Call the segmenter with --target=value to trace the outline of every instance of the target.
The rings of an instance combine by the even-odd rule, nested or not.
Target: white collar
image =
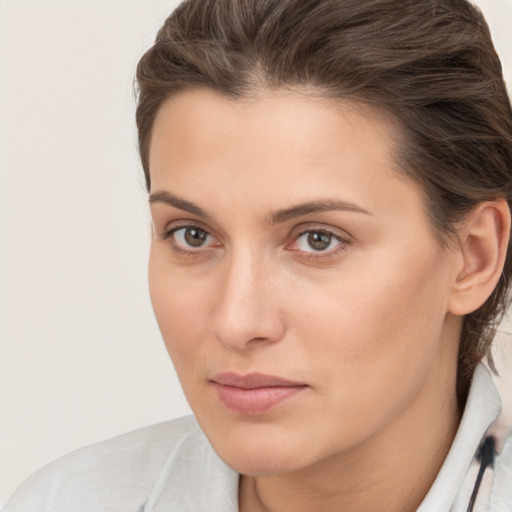
[[[430,512],[451,511],[466,510],[469,499],[467,495],[472,489],[473,485],[468,485],[464,492],[459,494],[479,446],[487,430],[499,415],[501,408],[501,399],[488,370],[480,363],[475,370],[468,398],[457,433],[447,456],[431,488],[416,512]]]

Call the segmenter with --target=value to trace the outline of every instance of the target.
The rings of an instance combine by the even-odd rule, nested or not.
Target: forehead
[[[164,103],[156,116],[150,148],[150,165],[152,192],[164,189],[189,196],[199,195],[203,192],[217,190],[236,199],[244,191],[244,199],[249,201],[257,199],[262,204],[277,191],[286,191],[288,200],[309,200],[311,195],[326,196],[336,192],[353,200],[370,203],[396,201],[398,183],[412,187],[400,170],[395,157],[399,132],[395,123],[379,111],[352,101],[326,99],[299,91],[278,91],[266,93],[248,100],[234,100],[208,90],[193,90],[177,94]],[[382,188],[387,184],[393,183],[392,187]]]
[[[227,135],[232,138],[237,134],[240,142],[251,135],[261,142],[265,137],[277,143],[288,143],[300,142],[300,148],[304,149],[303,142],[314,139],[323,132],[336,126],[335,132],[344,131],[345,135],[358,136],[364,131],[364,136],[380,140],[379,149],[387,145],[389,150],[395,143],[398,123],[389,115],[378,109],[357,101],[322,97],[315,92],[301,89],[281,90],[262,92],[248,98],[234,99],[208,89],[182,91],[172,96],[160,107],[155,119],[150,147],[153,148],[158,141],[154,133],[163,135],[168,141],[172,138],[194,137],[197,143],[210,143],[217,147],[214,140]]]

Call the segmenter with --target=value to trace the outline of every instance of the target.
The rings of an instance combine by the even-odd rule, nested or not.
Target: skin
[[[460,414],[456,404],[455,383],[461,317],[450,311],[455,284],[463,263],[458,248],[442,248],[429,225],[420,189],[397,170],[394,156],[396,127],[381,114],[346,101],[329,101],[298,91],[265,92],[249,101],[234,101],[210,91],[185,91],[169,99],[160,109],[155,122],[150,151],[153,233],[149,270],[150,293],[158,324],[191,408],[220,458],[241,474],[240,511],[411,511],[416,510],[435,478],[454,437]],[[278,376],[305,385],[302,393],[255,417],[232,412],[220,401],[210,379],[225,370],[244,375],[255,372]],[[327,210],[275,215],[298,204],[339,202]],[[327,235],[328,248],[316,251],[307,242],[309,234]],[[192,229],[203,229],[204,245],[192,248],[187,241]]]

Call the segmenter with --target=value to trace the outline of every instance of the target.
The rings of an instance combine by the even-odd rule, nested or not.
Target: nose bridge
[[[220,291],[213,320],[213,334],[225,345],[234,349],[241,349],[253,342],[270,342],[277,341],[283,335],[283,324],[276,302],[276,297],[271,265],[265,261],[265,255],[247,245],[234,250],[226,259]]]

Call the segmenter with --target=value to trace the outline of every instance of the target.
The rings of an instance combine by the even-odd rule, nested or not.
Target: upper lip
[[[288,380],[280,377],[258,373],[252,373],[244,375],[240,375],[233,372],[224,372],[215,375],[211,380],[216,383],[227,386],[235,387],[243,389],[253,389],[269,387],[292,387],[305,386],[305,384]]]

